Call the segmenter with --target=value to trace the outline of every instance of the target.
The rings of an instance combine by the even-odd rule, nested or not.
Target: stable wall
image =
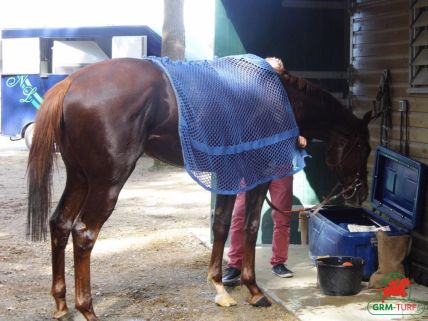
[[[380,78],[384,70],[389,68],[391,75],[392,120],[392,131],[390,135],[390,148],[399,151],[400,143],[400,123],[399,100],[407,100],[409,109],[409,139],[410,143],[409,156],[428,165],[428,94],[409,94],[409,56],[410,12],[408,0],[354,0],[351,21],[351,53],[352,57],[351,62],[353,69],[350,90],[352,97],[352,108],[357,115],[362,116],[366,111],[371,110],[378,91]],[[425,202],[422,223],[412,234],[413,238],[413,243],[410,256],[412,276],[419,282],[428,286],[428,202]],[[373,149],[380,143],[380,119],[370,123],[371,145]],[[369,160],[370,174],[373,161],[373,154]]]
[[[285,67],[295,75],[308,79],[320,85],[331,92],[336,93],[341,99],[347,92],[347,70],[349,63],[349,24],[347,6],[347,1],[343,0],[327,1],[263,0],[215,0],[216,16],[214,50],[215,56],[222,56],[234,54],[251,53],[261,57],[274,56],[283,60]]]

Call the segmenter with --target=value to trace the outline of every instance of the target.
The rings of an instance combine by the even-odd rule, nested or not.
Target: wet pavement
[[[322,294],[317,284],[317,272],[308,255],[308,247],[303,245],[290,245],[289,252],[289,258],[287,266],[294,272],[294,278],[281,279],[271,273],[269,261],[271,254],[271,246],[258,247],[256,251],[256,272],[258,283],[270,297],[292,312],[302,321],[337,321],[347,321],[376,320],[380,321],[401,320],[428,320],[428,288],[417,284],[411,284],[411,302],[419,300],[419,306],[425,308],[424,312],[418,314],[400,315],[387,311],[374,311],[369,308],[369,302],[377,302],[381,303],[379,290],[367,289],[367,282],[362,282],[362,292],[352,296],[327,296]],[[383,313],[375,315],[371,313]]]

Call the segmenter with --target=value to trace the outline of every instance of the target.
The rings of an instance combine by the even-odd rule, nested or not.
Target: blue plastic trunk
[[[376,236],[375,232],[349,232],[348,224],[383,226],[389,226],[391,230],[388,235],[393,236],[407,234],[419,224],[423,205],[424,188],[426,169],[423,164],[380,146],[376,149],[375,164],[372,183],[371,200],[372,209],[358,208],[345,208],[337,207],[321,209],[317,214],[311,216],[309,222],[309,244],[311,257],[330,255],[331,256],[354,256],[363,258],[365,262],[363,279],[368,280],[377,269],[378,264]]]

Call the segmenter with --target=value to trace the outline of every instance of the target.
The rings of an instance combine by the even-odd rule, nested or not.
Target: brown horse
[[[158,66],[148,60],[116,59],[91,65],[76,72],[59,83],[47,93],[44,103],[37,116],[35,132],[29,156],[28,167],[29,192],[28,231],[34,241],[46,238],[50,196],[51,173],[55,151],[59,150],[66,167],[67,179],[64,191],[57,207],[49,221],[52,251],[52,269],[53,273],[52,292],[57,308],[54,317],[59,319],[68,315],[68,309],[65,298],[64,253],[68,238],[72,234],[74,254],[76,308],[90,321],[99,320],[93,310],[90,279],[90,264],[91,252],[101,228],[113,211],[120,191],[143,153],[167,163],[182,166],[183,159],[178,132],[178,113],[175,95],[167,76]],[[330,94],[303,80],[285,73],[278,75],[288,93],[301,134],[310,139],[315,138],[328,142],[327,162],[345,189],[357,181],[361,187],[350,195],[354,201],[360,202],[367,197],[366,167],[370,150],[367,123],[371,115],[366,115],[363,120],[357,118]],[[257,285],[254,271],[255,247],[261,209],[269,184],[265,182],[247,193],[245,254],[241,280],[248,288],[250,293],[249,302],[255,306],[267,306],[271,304]],[[216,303],[222,306],[228,306],[236,304],[222,285],[222,265],[224,246],[228,233],[235,196],[231,195],[217,195],[213,226],[214,240],[208,275],[217,292]]]

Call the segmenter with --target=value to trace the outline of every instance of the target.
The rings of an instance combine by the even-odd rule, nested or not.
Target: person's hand
[[[307,141],[305,137],[301,136],[298,137],[298,143],[297,141],[298,147],[303,148],[305,148],[307,144]]]

